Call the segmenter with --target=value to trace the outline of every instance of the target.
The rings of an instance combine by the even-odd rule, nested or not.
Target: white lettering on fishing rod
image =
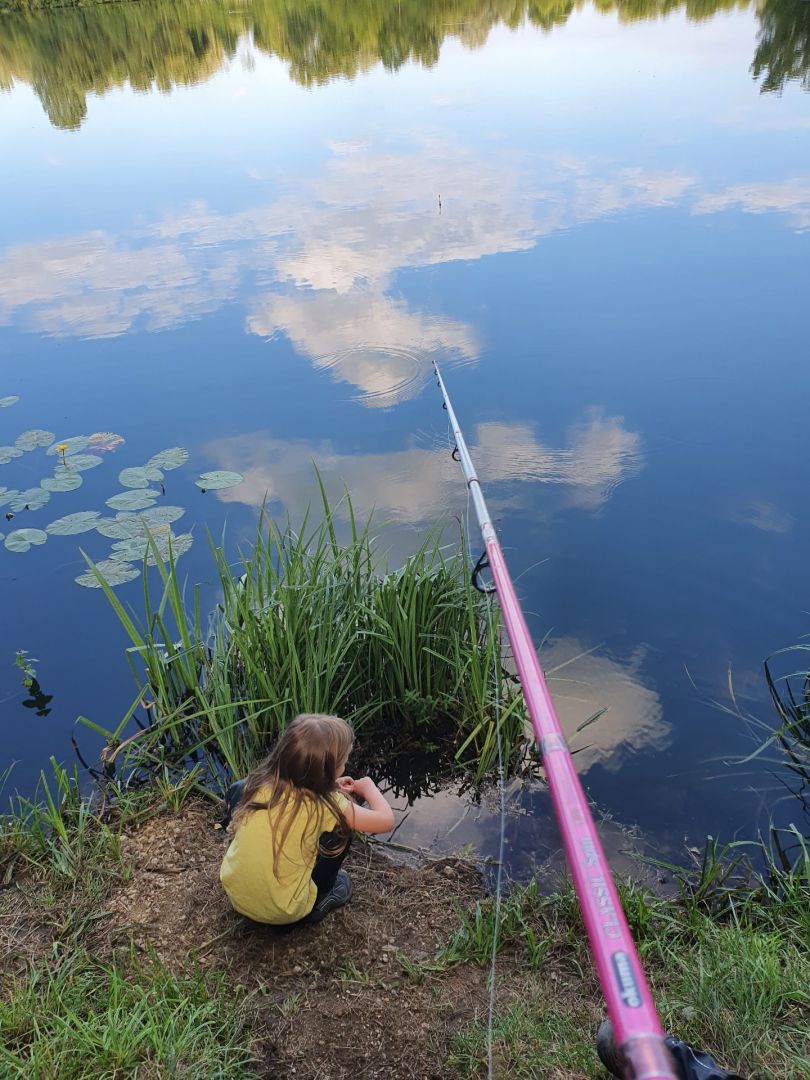
[[[642,1004],[642,999],[634,973],[627,953],[620,951],[613,953],[611,958],[614,974],[622,1000],[629,1008],[640,1008]]]
[[[621,937],[621,930],[619,920],[605,878],[600,874],[588,878],[589,884],[597,904],[603,930],[607,938],[616,939]],[[580,841],[585,864],[589,869],[599,865],[599,859],[592,839],[586,836]]]

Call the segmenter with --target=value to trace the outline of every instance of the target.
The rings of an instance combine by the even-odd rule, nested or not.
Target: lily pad
[[[101,574],[108,585],[113,586],[119,585],[135,579],[139,576],[140,571],[128,563],[109,559],[95,564],[96,568]],[[76,577],[75,581],[82,586],[90,588],[100,588],[101,584],[94,573],[89,571]]]
[[[181,507],[169,505],[163,505],[150,508],[137,515],[139,519],[147,524],[150,529],[162,524],[170,524],[176,521],[185,513],[185,509]]]
[[[41,481],[41,487],[50,492],[63,492],[74,490],[82,485],[83,479],[79,473],[75,473],[68,469],[66,469],[51,477],[46,478]]]
[[[168,562],[170,549],[175,560],[185,553],[192,547],[193,537],[191,533],[174,535],[169,526],[159,526],[151,533],[158,555],[163,562]],[[155,552],[147,537],[122,540],[113,545],[113,552],[109,558],[129,562],[142,562],[145,555],[149,565],[156,565]]]
[[[19,400],[19,396],[7,396],[0,399],[0,408],[8,407],[18,402]]]
[[[154,489],[148,488],[144,490],[132,490],[121,493],[112,497],[106,501],[106,505],[115,510],[126,510],[133,511],[151,506],[160,493]]]
[[[133,489],[148,488],[150,481],[163,481],[163,472],[158,468],[148,465],[141,467],[132,467],[123,469],[119,474],[119,481],[122,486]]]
[[[124,438],[116,433],[108,432],[97,432],[89,436],[87,448],[93,451],[106,452],[114,451],[125,442]]]
[[[41,508],[50,500],[50,491],[40,486],[33,488],[26,489],[17,493],[16,497],[12,500],[10,506],[12,511],[17,512],[27,509],[34,511]]]
[[[56,520],[46,527],[46,533],[53,535],[75,535],[95,529],[100,515],[98,511],[85,511],[71,514]]]
[[[18,496],[19,492],[17,489],[12,489],[0,488],[0,506],[6,505],[14,500]]]
[[[185,464],[189,457],[189,451],[182,447],[172,447],[157,453],[148,460],[147,466],[167,471],[173,470]]]
[[[103,458],[92,454],[77,453],[70,455],[66,459],[66,464],[69,469],[75,472],[82,472],[94,468],[103,463]]]
[[[46,452],[50,455],[54,455],[58,454],[65,457],[79,453],[87,447],[90,441],[90,437],[86,436],[77,436],[70,438],[59,440],[50,445]]]
[[[51,432],[45,431],[41,429],[32,429],[21,434],[15,441],[15,446],[22,451],[30,451],[40,447],[47,447],[54,441],[55,435]]]
[[[185,511],[182,507],[165,505],[163,506],[151,507],[139,513],[129,512],[120,512],[113,518],[101,518],[96,525],[97,531],[107,537],[115,539],[123,539],[143,537],[146,535],[146,527],[153,531],[160,526],[170,524],[182,517]]]
[[[22,456],[23,451],[15,446],[0,446],[0,464],[5,464],[16,458]]]
[[[125,515],[117,515],[116,517],[108,518],[100,518],[96,523],[95,529],[102,535],[111,539],[125,539],[137,534],[138,525],[134,526],[127,521],[119,520]],[[134,518],[138,515],[130,515]]]
[[[239,473],[219,470],[201,473],[203,474],[194,483],[204,491],[209,490],[217,490],[235,486],[244,481],[244,476]]]
[[[18,552],[24,552],[29,550],[32,545],[39,545],[44,544],[47,540],[47,533],[39,529],[28,528],[13,531],[5,538],[4,545],[8,550]]]

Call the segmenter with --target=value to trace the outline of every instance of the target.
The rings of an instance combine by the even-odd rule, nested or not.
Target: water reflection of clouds
[[[584,655],[582,646],[574,638],[559,638],[543,651],[542,660],[549,677],[549,685],[561,723],[572,749],[578,751],[575,757],[578,771],[583,772],[597,764],[611,771],[618,771],[629,757],[640,751],[666,749],[671,739],[671,727],[663,718],[662,706],[657,692],[646,686],[640,677],[646,650],[640,646],[625,663],[599,653]],[[577,728],[603,707],[605,712],[577,734]],[[558,675],[551,673],[564,664]]]
[[[781,182],[763,183],[750,182],[731,186],[723,191],[705,194],[699,197],[692,208],[695,214],[715,213],[735,209],[754,214],[777,213],[788,215],[793,226],[798,232],[810,228],[810,180],[805,177],[794,177]]]
[[[414,388],[421,388],[431,353],[451,353],[468,361],[478,356],[478,347],[470,328],[456,321],[411,311],[405,302],[371,290],[355,290],[344,297],[333,291],[303,292],[292,294],[270,294],[257,301],[247,319],[248,329],[253,333],[268,337],[280,331],[289,338],[298,352],[308,356],[316,368],[330,369],[333,376],[357,387],[367,405],[387,406],[412,395]]]
[[[176,327],[246,295],[246,330],[257,335],[283,334],[308,361],[357,388],[361,400],[370,405],[389,405],[419,391],[434,353],[471,361],[479,356],[479,338],[472,326],[444,315],[419,311],[391,292],[398,272],[530,249],[544,236],[626,211],[681,206],[698,215],[734,209],[746,213],[774,212],[787,217],[797,229],[810,226],[810,181],[800,176],[781,183],[737,185],[706,193],[695,178],[679,172],[655,173],[557,154],[534,160],[503,155],[485,161],[450,141],[424,140],[405,152],[382,152],[363,140],[332,142],[318,173],[269,204],[226,214],[200,204],[119,238],[98,231],[71,238],[9,248],[0,257],[0,323],[16,316],[29,328],[58,336],[107,337],[137,328],[155,331]]]
[[[765,532],[780,534],[788,532],[794,526],[794,518],[788,513],[778,508],[771,502],[765,499],[752,499],[731,507],[726,514],[727,519],[736,524],[748,525]]]
[[[329,490],[338,497],[346,486],[351,490],[356,511],[362,515],[375,511],[386,517],[410,523],[434,521],[452,505],[458,490],[457,466],[445,449],[414,448],[377,454],[343,455],[328,442],[276,440],[263,432],[220,440],[207,446],[205,450],[217,467],[236,469],[246,477],[244,483],[217,493],[220,499],[259,507],[266,501],[278,501],[294,516],[310,501],[306,481],[315,462]],[[622,418],[608,416],[598,409],[591,409],[583,420],[569,428],[566,447],[556,448],[541,445],[529,425],[496,423],[479,424],[470,443],[483,483],[529,482],[561,486],[563,505],[593,510],[599,508],[617,485],[636,473],[644,464],[639,434],[625,430]]]

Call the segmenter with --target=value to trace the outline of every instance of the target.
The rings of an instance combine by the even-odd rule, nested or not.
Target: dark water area
[[[166,473],[155,505],[183,509],[173,532],[195,538],[180,564],[210,609],[216,600],[206,529],[236,550],[253,536],[260,506],[297,518],[316,494],[313,461],[333,494],[348,485],[359,513],[378,511],[396,562],[435,521],[465,515],[464,483],[448,452],[446,420],[429,373],[432,358],[442,364],[538,643],[542,640],[551,686],[589,794],[606,817],[605,842],[619,856],[629,829],[667,855],[712,835],[748,836],[772,814],[783,824],[799,815],[770,763],[729,764],[755,746],[744,724],[711,704],[729,704],[729,668],[739,707],[766,721],[771,714],[761,661],[808,631],[807,318],[810,272],[810,3],[546,5],[466,1],[326,5],[269,0],[230,7],[216,3],[114,5],[0,16],[0,449],[41,428],[56,438],[114,432],[75,490],[55,490],[40,509],[16,510],[0,489],[5,537],[83,511],[113,516],[104,501],[123,492],[118,473],[171,446],[188,448],[188,462]],[[91,530],[12,550],[0,543],[0,699],[11,785],[29,791],[50,755],[68,761],[77,716],[112,727],[134,694],[122,633],[102,593],[74,582],[87,569],[79,549],[104,560],[115,540]],[[404,844],[496,850],[497,808],[442,793],[420,800],[396,834]],[[544,792],[511,792],[510,865],[517,872],[559,847]],[[29,493],[60,464],[40,445],[15,456],[0,451],[0,488]],[[22,688],[16,651],[33,656],[45,707]],[[203,493],[194,481],[206,470],[238,471],[243,483]],[[142,582],[119,585],[120,600],[140,611]],[[578,735],[577,724],[604,706],[600,720]]]

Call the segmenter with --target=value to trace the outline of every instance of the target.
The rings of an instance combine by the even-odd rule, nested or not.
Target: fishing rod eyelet
[[[460,454],[458,446],[455,446],[451,452],[451,457],[454,461],[459,462],[461,461]]]
[[[495,585],[484,586],[479,583],[479,576],[482,571],[489,568],[489,563],[486,549],[481,555],[476,563],[471,575],[471,583],[476,590],[485,595],[490,595],[496,592]]]

